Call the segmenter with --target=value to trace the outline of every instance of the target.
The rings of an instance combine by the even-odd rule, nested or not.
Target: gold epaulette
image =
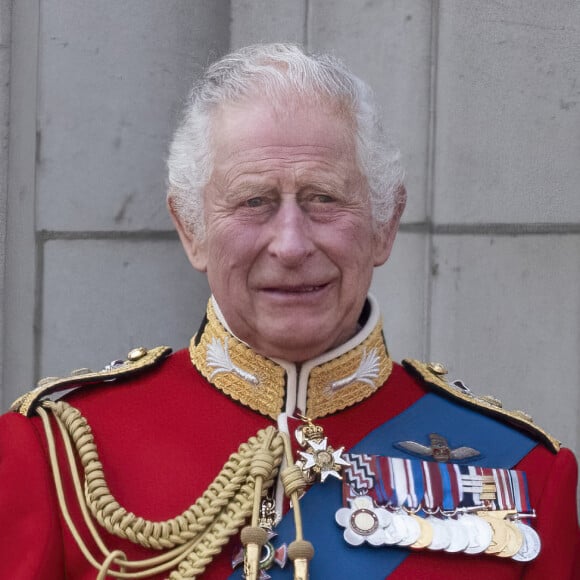
[[[172,352],[171,348],[163,346],[147,350],[143,347],[135,348],[129,352],[125,361],[116,361],[101,371],[96,372],[89,369],[80,369],[65,377],[48,377],[40,380],[36,388],[18,398],[11,406],[11,410],[27,417],[32,415],[36,407],[43,398],[55,392],[100,382],[116,380],[129,377],[146,369],[152,368],[168,356]]]
[[[412,359],[406,359],[402,362],[405,368],[424,382],[428,388],[437,393],[452,399],[466,406],[477,409],[481,412],[510,424],[522,430],[543,443],[554,453],[559,451],[561,443],[540,427],[534,423],[532,418],[524,412],[518,410],[510,411],[503,408],[500,400],[492,396],[476,396],[469,389],[449,383],[442,378],[448,373],[441,363],[425,363]]]

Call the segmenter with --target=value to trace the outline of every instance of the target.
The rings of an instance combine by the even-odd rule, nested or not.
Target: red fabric
[[[231,454],[245,441],[272,421],[234,402],[205,382],[190,364],[187,351],[180,351],[157,368],[129,381],[86,387],[69,395],[66,399],[82,412],[91,426],[112,494],[128,510],[151,520],[168,519],[182,512],[200,496]],[[95,578],[97,572],[85,561],[60,514],[47,457],[45,436],[39,418],[27,419],[11,412],[0,419],[0,578],[62,580],[86,580]],[[576,464],[572,455],[565,450],[555,455],[539,446],[517,466],[527,472],[532,504],[539,511],[538,526],[544,545],[541,556],[534,563],[524,565],[495,558],[420,552],[412,553],[390,577],[395,579],[484,578],[571,579],[574,549],[580,545],[575,513]],[[423,388],[396,364],[392,376],[384,387],[367,400],[338,414],[319,421],[331,443],[350,447],[381,423],[400,413],[424,394]],[[204,574],[203,578],[222,579],[229,577],[232,548],[227,545]],[[155,556],[155,551],[147,550],[102,532],[109,549],[122,549],[130,559]],[[70,480],[64,477],[71,515],[94,554],[99,554],[89,537],[74,502]],[[309,532],[308,537],[316,545],[316,532]],[[58,442],[59,457],[63,457],[62,445]],[[67,473],[67,466],[61,461],[62,473]]]

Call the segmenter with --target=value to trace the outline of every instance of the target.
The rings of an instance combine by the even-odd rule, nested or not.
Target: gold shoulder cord
[[[306,484],[293,462],[288,437],[281,435],[273,426],[262,430],[240,446],[237,452],[232,454],[219,474],[200,498],[181,514],[169,520],[158,522],[148,521],[124,509],[115,499],[108,488],[90,427],[80,412],[65,402],[44,401],[38,409],[47,437],[50,460],[60,508],[67,525],[86,559],[98,572],[97,580],[103,580],[108,577],[132,579],[145,578],[171,570],[169,580],[190,580],[199,577],[215,556],[251,515],[251,525],[242,530],[242,540],[246,545],[246,567],[253,569],[250,545],[263,544],[259,536],[263,531],[258,526],[259,507],[263,491],[273,486],[284,452],[289,466],[282,475],[287,495],[294,500],[296,539],[290,547],[290,556],[294,561],[296,579],[306,579],[308,563],[313,553],[311,544],[303,540],[298,495]],[[82,512],[85,523],[103,556],[102,563],[89,551],[70,516],[60,474],[51,422],[47,410],[54,416],[62,437],[78,503]],[[149,548],[167,551],[156,557],[138,561],[129,561],[121,550],[108,550],[90,515],[109,533]],[[81,462],[85,477],[82,483],[75,459],[73,444]],[[112,570],[113,565],[120,570]]]

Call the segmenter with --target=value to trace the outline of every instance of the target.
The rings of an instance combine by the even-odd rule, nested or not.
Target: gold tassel
[[[241,540],[244,547],[244,575],[246,580],[258,580],[260,572],[260,559],[263,547],[267,540],[267,531],[261,528],[254,526],[248,526],[242,529],[241,536]]]
[[[293,561],[294,569],[294,580],[308,580],[309,576],[308,569],[309,561],[314,557],[314,550],[312,545],[310,542],[303,540],[296,540],[289,545],[288,552],[289,558]]]

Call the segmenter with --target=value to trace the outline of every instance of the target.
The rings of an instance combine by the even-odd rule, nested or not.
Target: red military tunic
[[[376,428],[399,414],[429,393],[429,385],[406,368],[391,363],[387,353],[377,346],[381,336],[377,312],[371,312],[361,332],[345,346],[295,371],[285,362],[264,360],[234,338],[209,308],[209,320],[189,349],[177,352],[155,366],[120,380],[86,385],[67,395],[66,400],[81,412],[91,427],[111,492],[123,507],[143,518],[158,521],[175,517],[196,501],[239,445],[267,426],[276,424],[274,418],[279,411],[294,412],[297,408],[310,413],[336,448],[343,445],[347,450]],[[47,440],[40,419],[12,412],[0,418],[0,578],[89,580],[97,577],[97,571],[82,554],[60,511],[48,457]],[[566,448],[554,453],[540,442],[515,467],[527,473],[531,504],[539,514],[534,525],[542,539],[542,552],[528,564],[486,555],[479,556],[423,551],[412,552],[388,577],[392,579],[425,578],[516,579],[579,578],[574,559],[580,544],[575,501],[577,477],[575,459]],[[71,517],[88,548],[100,563],[104,559],[84,525],[68,472],[61,438],[53,427],[63,484]],[[377,349],[381,364],[376,386],[352,379],[344,380],[371,349]],[[130,561],[155,556],[156,552],[100,530],[109,550],[120,549]],[[209,565],[202,578],[223,579],[231,574],[232,541]],[[307,529],[304,536],[318,549],[324,542],[315,529]],[[214,349],[221,344],[230,356],[230,370],[226,372],[222,352]],[[271,378],[268,386],[253,385],[250,376]],[[335,391],[319,387],[329,381],[334,376]],[[168,571],[151,577],[168,577]],[[320,570],[311,577],[324,578]]]

